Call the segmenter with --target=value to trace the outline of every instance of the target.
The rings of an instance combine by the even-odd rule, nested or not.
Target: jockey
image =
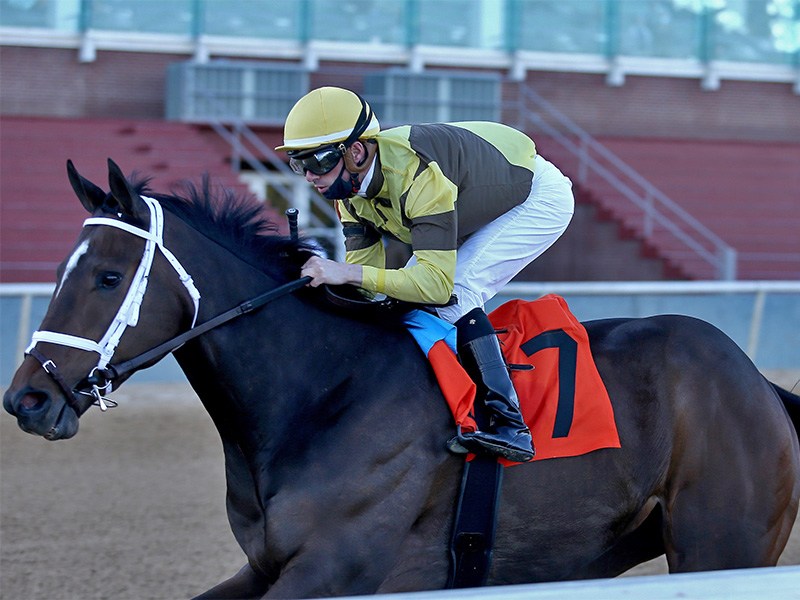
[[[341,263],[316,256],[308,259],[300,274],[311,277],[310,286],[350,284],[400,300],[434,305],[439,316],[457,327],[458,354],[465,368],[484,391],[491,425],[486,430],[460,434],[447,443],[451,452],[493,452],[518,463],[533,459],[534,453],[530,432],[520,414],[519,403],[494,331],[483,305],[527,265],[552,245],[562,235],[572,218],[574,203],[570,180],[537,153],[534,142],[524,134],[505,125],[489,122],[407,125],[381,131],[379,122],[366,101],[350,90],[324,86],[303,96],[290,111],[285,122],[284,144],[275,149],[287,151],[292,168],[335,204],[345,234],[346,262]],[[383,238],[393,238],[410,245],[413,255],[404,268],[386,269]],[[447,305],[452,294],[458,303]]]

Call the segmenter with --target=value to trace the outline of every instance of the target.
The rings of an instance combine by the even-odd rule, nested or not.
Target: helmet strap
[[[360,190],[361,183],[359,177],[358,173],[352,173],[348,171],[350,177],[350,183],[352,187],[352,194],[357,194]]]
[[[353,130],[347,138],[342,142],[348,149],[354,142],[358,140],[363,133],[367,130],[373,117],[373,112],[364,99],[360,95],[356,94],[362,105],[360,114],[354,126]]]

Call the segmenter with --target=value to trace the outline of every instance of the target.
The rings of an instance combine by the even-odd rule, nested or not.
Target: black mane
[[[135,176],[131,183],[137,193],[156,199],[167,210],[216,243],[222,246],[246,262],[282,283],[299,277],[301,267],[314,251],[315,245],[306,240],[292,240],[289,236],[279,235],[279,226],[270,220],[264,205],[251,196],[241,196],[229,189],[219,186],[212,187],[208,176],[204,175],[199,189],[193,182],[185,181],[171,195],[152,193],[148,187],[149,179]]]

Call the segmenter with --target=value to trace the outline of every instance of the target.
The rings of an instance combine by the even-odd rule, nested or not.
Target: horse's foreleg
[[[256,599],[263,597],[269,589],[269,584],[263,576],[255,572],[247,563],[237,574],[210,589],[202,594],[197,596],[192,600],[231,599],[239,599],[243,600]]]

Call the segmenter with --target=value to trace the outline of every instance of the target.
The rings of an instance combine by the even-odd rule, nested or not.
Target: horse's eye
[[[118,286],[121,282],[123,278],[120,273],[107,271],[108,272],[103,272],[97,275],[96,283],[99,288],[108,289],[112,289]]]

